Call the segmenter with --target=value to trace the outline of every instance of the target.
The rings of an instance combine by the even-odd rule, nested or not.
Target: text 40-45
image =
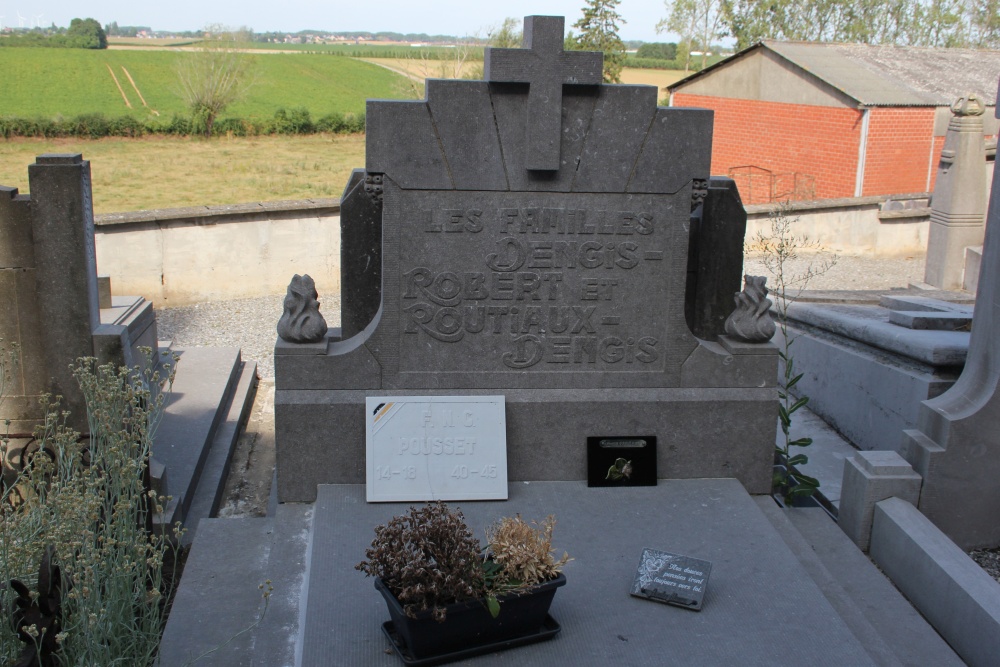
[[[497,466],[492,464],[488,464],[478,468],[471,468],[466,465],[456,465],[451,474],[452,478],[465,479],[471,476],[477,476],[485,478],[496,478],[498,475]]]

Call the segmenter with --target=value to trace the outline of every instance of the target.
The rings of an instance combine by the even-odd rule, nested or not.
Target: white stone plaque
[[[382,396],[366,398],[366,472],[367,478],[366,495],[368,502],[508,499],[505,412],[505,396]]]

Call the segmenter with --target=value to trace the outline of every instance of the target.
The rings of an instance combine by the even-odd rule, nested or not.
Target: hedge
[[[14,116],[0,116],[0,136],[6,139],[17,137],[75,137],[93,139],[105,137],[137,137],[145,135],[165,135],[186,136],[199,135],[191,118],[175,115],[166,120],[154,119],[141,120],[129,115],[108,117],[99,112],[67,118],[60,116],[52,118],[26,118]],[[365,132],[365,114],[331,113],[313,120],[309,111],[303,108],[287,110],[280,107],[270,119],[223,117],[215,121],[213,131],[214,136],[247,136],[327,133],[344,134]]]

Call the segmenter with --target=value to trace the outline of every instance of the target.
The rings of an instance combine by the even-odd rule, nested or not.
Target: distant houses
[[[985,134],[995,142],[998,123],[994,115],[1000,71],[1000,51],[764,41],[668,87],[672,106],[711,108],[716,112],[711,173],[735,177],[746,204],[783,199],[813,199],[931,191],[953,102],[969,92],[976,93],[989,106],[984,118]]]

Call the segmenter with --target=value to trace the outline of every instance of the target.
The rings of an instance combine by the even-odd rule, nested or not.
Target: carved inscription
[[[448,257],[432,257],[412,263],[403,270],[400,283],[404,333],[451,345],[474,338],[489,338],[475,349],[489,349],[506,368],[555,370],[596,366],[627,370],[651,364],[663,356],[662,334],[645,322],[633,322],[620,314],[623,297],[635,297],[633,273],[664,265],[659,222],[652,211],[561,207],[555,206],[521,207],[487,206],[420,210],[413,213],[422,248],[434,248],[437,243],[472,250],[477,266],[470,268],[468,259],[460,264],[466,270],[450,269]],[[469,243],[453,243],[467,237]]]

